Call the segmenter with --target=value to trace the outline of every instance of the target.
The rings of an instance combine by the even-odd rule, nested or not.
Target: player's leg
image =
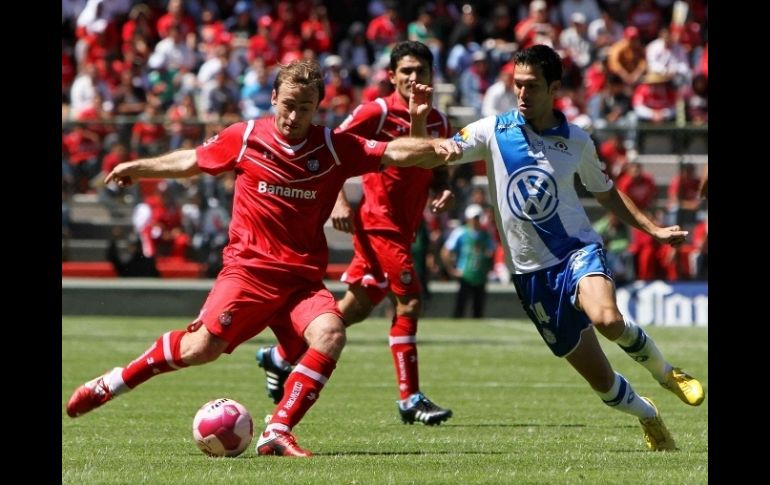
[[[256,450],[259,455],[311,456],[312,453],[299,447],[291,431],[318,399],[319,395],[335,368],[346,341],[345,327],[333,297],[321,284],[319,288],[312,290],[310,294],[299,295],[288,302],[288,307],[292,309],[288,315],[280,315],[282,321],[291,322],[297,333],[303,335],[309,347],[288,377],[284,387],[287,391],[276,407],[268,424],[257,443]],[[303,329],[302,322],[310,321]]]
[[[647,398],[637,395],[632,386],[621,374],[614,372],[601,347],[592,328],[588,327],[582,331],[579,343],[565,358],[572,366],[589,384],[594,391],[606,405],[617,410],[637,417],[643,429],[645,441],[649,448],[656,451],[671,450],[677,449],[674,440],[668,431],[655,405]]]
[[[676,395],[685,403],[695,406],[701,404],[706,396],[699,381],[680,369],[672,366],[666,360],[652,338],[639,326],[624,318],[617,307],[614,283],[606,274],[593,274],[583,277],[579,282],[576,301],[578,307],[582,309],[600,333],[610,340],[615,342],[631,357],[645,367],[661,385]]]
[[[309,347],[306,340],[300,336],[295,335],[290,327],[282,325],[278,322],[271,327],[278,341],[277,345],[262,347],[256,353],[257,364],[264,369],[266,380],[266,392],[276,405],[283,398],[286,382],[294,364],[299,361]],[[346,326],[359,322],[367,317],[375,305],[368,296],[366,289],[357,284],[352,284],[338,304]]]
[[[215,360],[228,346],[227,342],[213,335],[201,324],[191,330],[175,330],[164,333],[142,354],[123,368],[118,367],[80,386],[73,394],[67,404],[67,412],[70,417],[76,417],[91,411],[117,396],[135,388],[142,383],[160,374],[170,372],[193,365],[199,365]]]

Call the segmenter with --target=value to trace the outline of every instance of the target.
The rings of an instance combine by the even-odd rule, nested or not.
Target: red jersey
[[[359,227],[363,230],[389,230],[404,233],[411,240],[419,225],[428,196],[428,192],[433,176],[433,171],[415,167],[386,167],[378,172],[362,176],[363,198],[358,212],[359,218]],[[358,106],[335,131],[355,134],[365,138],[383,141],[390,141],[401,136],[409,135],[410,127],[410,116],[406,101],[396,91],[388,96]],[[451,128],[447,116],[434,108],[428,115],[427,130],[429,136],[446,138],[451,136]]]
[[[311,281],[319,281],[323,278],[328,261],[328,249],[323,227],[333,208],[338,194],[347,178],[378,170],[387,144],[347,134],[334,134],[328,128],[312,125],[304,141],[290,145],[274,126],[274,117],[232,124],[196,149],[197,163],[200,169],[213,175],[232,169],[236,172],[232,218],[229,233],[229,242],[223,253],[225,266],[236,265],[297,275]]]

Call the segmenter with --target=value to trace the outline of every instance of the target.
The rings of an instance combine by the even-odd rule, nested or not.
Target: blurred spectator
[[[79,193],[87,193],[90,189],[90,181],[99,171],[99,156],[101,147],[100,138],[83,123],[77,122],[74,126],[73,130],[69,133],[63,136],[62,144],[67,156],[73,176],[75,190]]]
[[[655,123],[667,122],[675,120],[676,114],[677,92],[673,85],[669,76],[654,72],[646,74],[642,81],[635,89],[632,98],[632,105],[639,121],[643,121]]]
[[[471,204],[464,210],[465,224],[454,229],[447,239],[441,251],[442,260],[452,276],[459,280],[460,285],[453,313],[453,318],[462,318],[469,299],[472,300],[472,318],[482,318],[486,296],[486,286],[489,272],[492,267],[495,245],[490,233],[481,228],[480,219],[483,213],[483,208],[477,204]]]
[[[624,37],[609,48],[608,55],[608,62],[607,66],[609,71],[621,77],[626,85],[631,87],[635,86],[647,68],[644,48],[641,42],[638,29],[632,26],[624,28]]]
[[[309,48],[318,55],[321,54],[329,53],[332,47],[332,38],[333,36],[332,29],[328,15],[326,5],[318,4],[311,9],[309,18],[301,23],[301,34],[304,47]]]
[[[695,255],[695,279],[700,280],[708,280],[708,215],[706,212],[703,220],[697,223],[693,230],[692,236]]]
[[[519,45],[519,49],[524,49],[536,44],[544,44],[553,47],[557,44],[558,28],[548,21],[548,8],[547,3],[543,0],[533,0],[529,5],[529,16],[516,24],[514,29],[516,38]]]
[[[690,89],[685,90],[684,95],[686,110],[686,115],[687,121],[699,125],[708,124],[708,78],[702,73],[694,76]]]
[[[159,106],[155,103],[147,103],[145,109],[133,126],[131,134],[131,150],[139,157],[147,157],[157,155],[167,150],[167,142],[166,131],[162,123],[163,119],[160,115]]]
[[[653,0],[639,0],[633,4],[628,13],[626,24],[634,27],[638,29],[642,43],[647,44],[656,38],[662,24],[662,13],[659,7],[655,4]]]
[[[510,13],[509,7],[503,4],[498,4],[494,8],[489,17],[483,24],[483,30],[484,46],[487,51],[493,66],[500,66],[511,59],[514,52],[517,47],[514,30],[514,25]]]
[[[390,81],[388,71],[384,70],[379,70],[372,76],[370,85],[364,88],[361,95],[361,104],[371,101],[379,97],[384,97],[390,94],[394,89],[393,85]]]
[[[566,55],[577,68],[581,71],[588,67],[592,59],[592,53],[593,47],[591,42],[587,35],[587,29],[586,16],[580,12],[576,12],[571,14],[569,26],[560,33],[559,38],[559,43]]]
[[[679,33],[670,31],[667,27],[663,27],[658,34],[658,38],[649,43],[645,48],[646,54],[647,67],[648,71],[660,73],[670,77],[676,86],[683,86],[689,83],[691,78],[691,71],[687,53],[684,48],[679,42]]]
[[[103,100],[111,100],[109,88],[107,84],[99,74],[95,65],[91,63],[81,64],[78,74],[73,81],[70,93],[70,118],[74,120],[78,118],[83,110],[93,106],[96,95],[100,94]]]
[[[631,228],[620,220],[613,212],[609,212],[593,224],[594,230],[602,237],[608,266],[612,270],[616,284],[621,285],[631,281],[635,278],[633,257],[628,250],[630,245],[631,235]]]
[[[625,86],[621,78],[615,74],[609,74],[604,90],[588,99],[587,114],[591,118],[594,128],[601,129],[609,127],[628,128],[626,139],[635,140],[636,115],[631,106],[631,99],[625,91]]]
[[[630,161],[625,167],[624,172],[618,177],[617,184],[617,188],[628,196],[636,205],[641,210],[651,209],[657,195],[657,187],[653,176],[647,172],[643,170],[641,163],[634,161]]]
[[[617,180],[620,175],[623,171],[628,161],[627,151],[620,135],[616,132],[611,132],[605,141],[600,143],[597,150],[601,161],[605,163],[605,173],[610,176],[613,180]]]
[[[460,74],[459,85],[460,103],[464,106],[473,108],[478,116],[481,114],[483,97],[491,83],[491,74],[489,70],[487,56],[482,49],[473,53],[472,57],[473,63],[464,71]]]
[[[203,139],[203,131],[199,119],[193,96],[191,93],[185,93],[180,97],[179,101],[171,106],[165,115],[169,123],[170,138],[169,149],[174,150],[180,148],[185,140],[190,140],[197,144]]]
[[[607,77],[609,73],[607,69],[607,55],[606,51],[600,51],[583,73],[583,85],[584,91],[583,93],[586,100],[589,100],[603,89],[607,81]]]
[[[696,221],[696,213],[700,207],[701,203],[700,190],[701,181],[696,173],[694,164],[685,162],[680,164],[679,169],[679,173],[673,177],[667,190],[667,208],[670,225],[677,224],[684,226],[692,226]]]
[[[514,64],[508,63],[502,67],[497,81],[489,87],[484,94],[482,102],[481,115],[485,117],[502,113],[511,110],[517,106],[516,95],[514,89]]]
[[[182,0],[169,0],[167,6],[167,12],[158,19],[156,25],[157,32],[162,40],[172,35],[172,25],[178,29],[182,39],[186,39],[188,34],[195,34],[197,30],[194,19],[186,13],[184,4]]]
[[[113,92],[113,96],[114,110],[115,114],[125,116],[137,116],[145,109],[146,95],[145,88],[141,82],[141,78],[135,76],[131,69],[124,69],[120,75],[120,82]]]
[[[422,43],[429,47],[434,57],[434,82],[440,81],[443,77],[440,67],[442,64],[443,44],[437,32],[434,28],[434,9],[432,4],[419,7],[416,19],[407,25],[407,36],[408,40],[417,41]]]
[[[588,24],[600,18],[601,14],[599,6],[596,0],[561,0],[559,5],[560,19],[562,25],[567,25],[573,21],[573,17],[575,13],[580,13]]]
[[[348,36],[339,44],[339,56],[342,58],[344,67],[348,70],[351,82],[353,86],[362,87],[366,84],[372,73],[371,66],[375,61],[374,50],[365,37],[365,28],[363,23],[356,21],[351,24],[348,30]]]
[[[161,277],[157,268],[154,256],[145,256],[142,250],[140,239],[134,235],[126,239],[127,249],[127,255],[121,254],[118,248],[118,239],[122,239],[122,231],[116,228],[109,242],[106,255],[106,259],[112,263],[116,273],[121,277]]]
[[[370,21],[366,30],[366,37],[374,49],[375,57],[379,57],[385,50],[388,46],[406,38],[406,26],[400,17],[394,0],[386,0],[383,4],[384,8],[384,12]]]
[[[588,37],[597,51],[606,48],[619,41],[623,38],[623,26],[612,17],[607,9],[603,9],[600,17],[590,22],[588,28]]]
[[[647,281],[660,279],[664,279],[666,273],[663,263],[663,253],[666,249],[656,240],[651,236],[636,228],[631,228],[631,243],[628,248],[629,253],[634,257],[635,276],[636,280]],[[663,221],[662,215],[659,211],[657,217],[647,211],[648,218],[657,224],[662,225]]]
[[[269,77],[269,73],[262,60],[256,57],[252,62],[251,68],[246,73],[240,95],[241,116],[246,119],[252,119],[271,114],[272,104],[271,100],[272,94],[272,83]]]

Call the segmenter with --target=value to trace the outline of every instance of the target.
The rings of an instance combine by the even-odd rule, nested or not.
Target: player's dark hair
[[[428,47],[423,43],[416,41],[403,41],[396,44],[391,51],[390,60],[390,70],[395,72],[399,61],[406,56],[411,56],[421,60],[431,69],[433,68],[434,56]]]
[[[562,61],[559,55],[551,47],[542,44],[538,44],[517,52],[513,55],[513,61],[515,65],[525,65],[540,68],[548,86],[555,81],[560,81],[562,77]]]
[[[319,104],[325,95],[325,90],[322,72],[320,67],[317,62],[305,60],[296,60],[282,67],[275,79],[273,88],[277,94],[282,83],[293,84],[305,87],[316,87],[319,95],[318,100]]]

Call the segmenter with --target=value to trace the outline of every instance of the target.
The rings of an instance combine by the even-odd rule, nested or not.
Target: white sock
[[[273,361],[273,363],[282,369],[287,370],[291,370],[292,365],[282,357],[278,351],[277,346],[272,348],[270,355]]]
[[[623,376],[615,372],[615,380],[610,390],[605,393],[595,391],[601,398],[605,404],[613,408],[626,413],[631,414],[639,418],[645,418],[654,417],[656,413],[654,408],[636,394],[631,385]]]
[[[130,390],[130,389],[125,383],[122,377],[122,373],[124,369],[120,367],[116,367],[111,371],[104,375],[104,380],[105,384],[109,387],[111,393],[115,396],[119,395]]]
[[[625,325],[624,332],[615,341],[624,351],[636,361],[645,367],[658,382],[662,382],[666,374],[672,367],[665,359],[655,343],[646,333],[643,329],[630,320],[624,319]]]

